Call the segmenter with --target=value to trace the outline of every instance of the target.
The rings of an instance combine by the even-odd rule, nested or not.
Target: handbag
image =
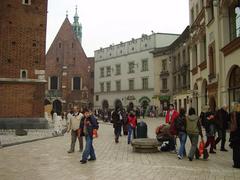
[[[203,156],[202,155],[204,152],[204,141],[201,141],[199,145],[199,156]]]

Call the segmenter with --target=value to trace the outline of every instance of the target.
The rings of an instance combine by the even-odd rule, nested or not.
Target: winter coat
[[[128,118],[128,124],[131,125],[132,128],[136,128],[137,123],[137,119],[136,116],[133,116],[129,115]]]
[[[196,115],[191,115],[187,117],[186,120],[186,130],[188,134],[198,134],[202,136],[203,136],[202,133],[201,124],[199,120],[199,117]]]
[[[167,124],[171,124],[173,122],[174,124],[174,120],[177,118],[179,114],[176,110],[172,110],[173,112],[172,116],[171,117],[170,119],[170,111],[171,110],[167,111],[166,118],[166,122]]]

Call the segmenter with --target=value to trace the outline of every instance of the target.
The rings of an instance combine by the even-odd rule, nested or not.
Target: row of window
[[[135,90],[135,83],[134,79],[130,79],[128,80],[129,90]],[[142,78],[142,89],[148,89],[148,78],[146,77],[144,78]],[[121,81],[119,80],[117,81],[115,81],[116,92],[117,91],[121,91]],[[111,82],[106,82],[106,92],[110,92],[112,90],[111,87]],[[100,92],[105,92],[105,83],[103,82],[101,83],[100,84]]]
[[[136,63],[133,61],[128,63],[128,73],[135,73],[135,66],[138,67],[138,64],[134,64]],[[141,71],[143,72],[148,71],[148,59],[143,59],[142,62],[142,69]],[[121,64],[116,64],[115,67],[115,75],[121,75]],[[107,66],[106,69],[106,77],[112,76],[111,75],[112,71],[114,71],[114,70],[111,66]],[[100,77],[105,77],[105,69],[106,68],[102,67],[100,69]]]
[[[59,77],[57,76],[52,76],[50,77],[49,78],[49,90],[58,90],[59,88]],[[70,89],[75,90],[81,90],[82,88],[82,78],[80,77],[73,77],[72,80],[72,88]]]

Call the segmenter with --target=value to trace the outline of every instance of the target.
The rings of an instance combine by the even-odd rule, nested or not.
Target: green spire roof
[[[75,33],[80,43],[82,42],[82,26],[80,22],[79,24],[79,17],[77,11],[77,7],[76,5],[74,19],[73,25],[72,23],[73,30]]]

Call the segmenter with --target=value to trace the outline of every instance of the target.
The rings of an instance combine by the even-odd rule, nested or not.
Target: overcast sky
[[[139,38],[143,34],[151,34],[151,31],[163,33],[175,33],[180,34],[189,23],[189,19],[188,0],[48,0],[48,13],[47,36],[47,51],[55,37],[66,16],[66,11],[68,11],[68,15],[70,22],[73,22],[73,17],[75,13],[75,6],[78,5],[78,10],[79,20],[82,24],[83,28],[83,32],[82,45],[88,57],[89,56],[94,56],[94,51],[102,47],[106,47],[112,44],[117,44],[121,41],[127,41],[133,38]]]

